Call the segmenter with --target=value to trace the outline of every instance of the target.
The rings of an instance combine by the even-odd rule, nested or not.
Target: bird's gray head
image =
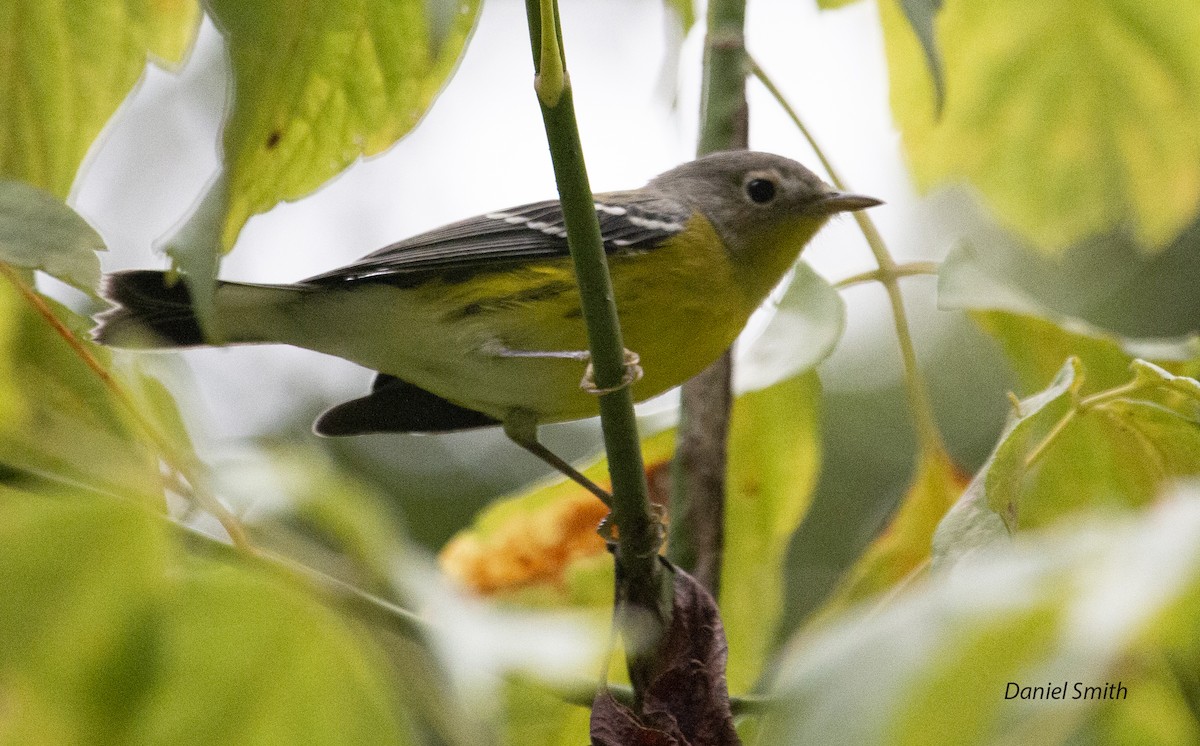
[[[737,243],[739,238],[778,220],[801,216],[817,219],[821,223],[835,213],[862,209],[882,203],[876,199],[837,191],[800,163],[775,154],[751,151],[729,151],[710,154],[661,174],[647,185],[684,200],[705,214],[716,226],[728,243]]]
[[[792,264],[802,248],[833,214],[867,208],[881,203],[879,199],[837,191],[800,163],[774,154],[750,151],[730,151],[711,154],[677,167],[654,178],[647,186],[688,204],[706,216],[720,235],[735,265],[770,283],[764,294]]]

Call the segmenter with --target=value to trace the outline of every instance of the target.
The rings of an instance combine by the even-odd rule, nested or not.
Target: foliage
[[[638,736],[754,743],[1194,742],[1200,734],[1197,632],[1200,496],[1187,482],[1200,472],[1200,361],[1194,284],[1167,276],[1197,256],[1200,192],[1200,11],[1173,0],[1021,3],[978,0],[879,0],[896,120],[917,185],[963,184],[997,220],[953,249],[939,268],[938,302],[945,313],[965,314],[994,344],[1017,383],[1009,416],[982,464],[955,459],[951,428],[929,433],[922,372],[908,360],[909,423],[838,409],[823,392],[817,368],[841,341],[847,311],[835,287],[801,264],[762,333],[740,350],[729,449],[722,591],[715,607],[684,575],[676,575],[675,617],[641,703],[634,703],[610,649],[611,690],[596,692],[612,607],[613,562],[595,526],[606,510],[572,483],[539,484],[498,501],[441,550],[441,574],[410,544],[381,495],[305,444],[263,448],[239,467],[193,444],[172,393],[135,358],[89,341],[103,241],[65,202],[91,145],[151,59],[174,66],[187,56],[202,10],[191,2],[17,3],[0,8],[0,233],[0,618],[0,742],[580,743],[589,723],[599,744]],[[357,159],[382,152],[417,126],[468,46],[481,2],[353,1],[302,6],[212,0],[204,8],[226,39],[233,85],[219,175],[169,248],[202,307],[221,260],[251,216],[311,193]],[[665,505],[673,430],[643,440],[652,503]],[[846,461],[826,438],[856,415],[858,431],[887,443],[868,463]],[[901,276],[869,218],[861,223],[895,299]],[[47,274],[91,296],[72,307],[43,293]],[[1129,699],[1073,699],[1076,685],[1128,689]],[[1175,335],[1134,337],[1108,327],[1126,317]],[[1063,683],[1062,698],[1028,699],[1022,688]],[[685,30],[695,20],[692,2],[666,3]],[[1173,278],[1171,305],[1151,292]],[[896,334],[912,345],[900,303]]]

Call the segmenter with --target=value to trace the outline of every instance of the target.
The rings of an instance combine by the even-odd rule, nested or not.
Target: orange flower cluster
[[[605,542],[597,533],[598,524],[608,513],[607,508],[592,496],[585,494],[562,499],[531,512],[514,516],[500,527],[481,536],[477,533],[463,533],[451,540],[439,554],[439,563],[444,573],[462,586],[482,595],[489,595],[544,583],[558,584],[563,581],[566,569],[577,559],[603,553]]]

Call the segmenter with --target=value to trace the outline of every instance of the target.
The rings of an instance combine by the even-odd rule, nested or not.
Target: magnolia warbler
[[[317,434],[333,436],[388,432],[445,432],[502,424],[510,438],[601,497],[608,495],[537,441],[537,424],[595,416],[596,400],[580,382],[580,367],[587,359],[587,340],[559,201],[544,201],[474,217],[392,244],[349,265],[287,286],[218,282],[213,319],[206,337],[194,314],[187,286],[158,271],[124,271],[107,276],[102,293],[115,307],[98,315],[94,337],[103,344],[137,348],[174,348],[220,344],[286,343],[342,357],[378,372],[369,395],[327,409],[313,425]],[[736,151],[712,154],[662,173],[640,189],[594,196],[625,342],[634,398],[641,401],[679,385],[709,365],[731,345],[749,317],[796,260],[799,253],[832,214],[882,204],[875,198],[836,191],[799,163],[768,153]]]

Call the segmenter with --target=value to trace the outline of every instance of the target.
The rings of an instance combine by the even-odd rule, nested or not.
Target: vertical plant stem
[[[683,385],[678,443],[672,470],[671,513],[669,555],[674,562],[693,575],[715,598],[719,593],[721,561],[723,553],[728,428],[732,405],[732,353],[727,350],[714,364]],[[744,35],[745,0],[711,0],[708,10],[698,155],[748,147],[748,111],[745,88],[746,77]]]
[[[613,489],[612,517],[617,529],[617,595],[622,609],[634,610],[639,619],[639,639],[627,641],[627,662],[635,693],[640,695],[646,685],[658,638],[669,622],[672,588],[657,555],[661,540],[659,523],[651,511],[631,391],[621,385],[626,373],[623,343],[598,221],[580,143],[555,0],[526,0],[536,78],[534,82],[541,108],[581,300],[597,388],[614,390],[599,396],[600,415]],[[649,646],[645,638],[647,620],[651,625]]]
[[[878,280],[885,288],[891,307],[904,369],[903,379],[910,410],[913,416],[922,454],[927,457],[945,457],[946,452],[940,431],[937,426],[927,388],[919,368],[905,308],[898,280],[902,273],[888,249],[872,219],[864,210],[852,213],[879,267]],[[789,116],[817,155],[835,187],[845,190],[845,184],[806,126],[765,72],[753,59],[747,58],[750,72],[758,79]]]

